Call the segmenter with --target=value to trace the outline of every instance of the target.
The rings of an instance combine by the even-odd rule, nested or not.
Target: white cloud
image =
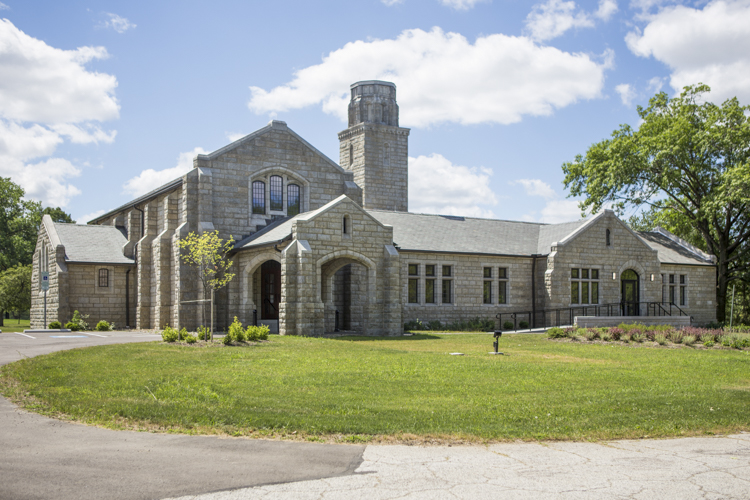
[[[105,210],[101,209],[81,216],[76,219],[78,224],[84,224],[102,215],[106,212]]]
[[[409,208],[410,212],[479,217],[494,217],[493,211],[487,207],[497,205],[496,197],[489,186],[489,181],[492,171],[488,169],[455,165],[439,153],[428,156],[409,157]]]
[[[580,100],[599,98],[609,60],[598,64],[588,54],[568,53],[552,47],[540,47],[528,38],[496,34],[479,37],[473,45],[463,36],[434,28],[428,32],[417,29],[403,31],[396,39],[351,42],[324,57],[322,63],[299,70],[290,82],[267,91],[258,87],[251,87],[250,110],[258,114],[285,111],[320,104],[325,112],[335,115],[346,123],[350,83],[365,79],[381,79],[397,83],[402,126],[424,127],[445,122],[455,122],[463,124],[496,123],[508,124],[520,121],[524,115],[550,115],[555,109],[567,106]]]
[[[647,87],[649,91],[654,94],[658,93],[662,88],[664,84],[664,80],[660,77],[654,77],[649,80]]]
[[[452,8],[458,10],[468,10],[474,7],[478,3],[485,1],[486,0],[439,0],[441,4]]]
[[[551,223],[558,223],[575,221],[581,219],[581,211],[576,200],[560,199],[556,199],[554,200],[549,200],[541,211],[540,222]]]
[[[620,95],[621,100],[624,105],[629,107],[636,95],[635,91],[630,84],[620,84],[615,87],[615,91]]]
[[[0,3],[0,10],[10,10],[10,7],[7,5],[1,2]]]
[[[114,30],[118,33],[123,33],[132,28],[136,28],[137,26],[129,21],[128,19],[113,13],[105,13],[106,19],[99,26],[105,28],[110,28]]]
[[[80,190],[68,181],[82,174],[81,170],[66,159],[53,157],[57,147],[66,140],[75,143],[112,143],[117,131],[103,131],[99,122],[119,117],[119,105],[114,95],[117,82],[114,76],[87,70],[84,64],[107,57],[107,51],[102,47],[83,47],[73,50],[60,50],[25,34],[6,19],[0,19],[0,143],[0,175],[9,177],[24,188],[28,198],[41,200],[46,205],[66,206],[72,196],[80,195]]]
[[[523,186],[528,196],[538,196],[549,199],[551,198],[555,198],[557,195],[548,183],[538,179],[521,179],[510,182],[510,184],[519,184]]]
[[[702,10],[683,6],[668,7],[649,17],[649,22],[643,30],[630,32],[625,39],[631,51],[640,57],[653,57],[671,67],[670,85],[678,93],[685,85],[703,83],[710,85],[712,89],[711,98],[717,102],[736,96],[744,103],[750,102],[750,53],[747,49],[750,45],[750,1],[718,1],[709,2]]]
[[[599,5],[597,10],[594,14],[594,16],[606,22],[611,18],[614,13],[618,11],[617,1],[613,0],[600,0]]]
[[[616,0],[600,0],[597,10],[591,14],[578,9],[574,1],[549,0],[545,3],[535,5],[526,18],[526,30],[535,40],[546,41],[560,36],[570,29],[589,28],[595,26],[595,18],[605,21],[609,20],[618,9]]]
[[[387,6],[391,6],[402,3],[405,1],[403,0],[381,0],[381,2]]]
[[[178,178],[188,172],[193,168],[193,159],[196,155],[209,153],[201,147],[196,147],[191,151],[180,153],[177,160],[177,165],[173,167],[161,170],[147,169],[142,171],[139,175],[128,180],[124,185],[124,192],[134,197],[142,195]]]

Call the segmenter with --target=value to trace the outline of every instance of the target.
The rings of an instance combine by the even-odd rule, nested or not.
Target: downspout
[[[536,328],[536,294],[535,285],[536,265],[536,261],[539,254],[532,254],[531,288],[532,294],[532,313],[531,328]]]
[[[125,298],[125,302],[126,312],[125,310],[126,327],[130,328],[129,299],[129,274],[131,270],[129,267],[126,271],[126,277]]]

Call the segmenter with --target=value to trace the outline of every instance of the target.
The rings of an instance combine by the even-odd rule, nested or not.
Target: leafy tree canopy
[[[20,312],[29,310],[31,303],[31,287],[32,265],[18,265],[0,273],[0,311],[13,311]]]
[[[591,146],[586,153],[563,165],[565,184],[572,196],[586,195],[580,207],[584,211],[596,212],[608,204],[621,216],[627,208],[648,206],[650,211],[641,222],[647,223],[655,217],[717,257],[718,272],[717,295],[719,320],[723,320],[727,284],[745,270],[744,263],[750,231],[750,106],[741,106],[736,98],[727,100],[720,106],[704,101],[703,96],[711,90],[707,85],[686,86],[680,96],[672,98],[662,91],[651,99],[647,108],[637,107],[642,122],[638,129],[623,124],[609,138]]]

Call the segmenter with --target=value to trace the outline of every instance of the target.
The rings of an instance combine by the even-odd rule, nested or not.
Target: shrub
[[[732,333],[726,336],[729,337],[729,347],[737,349],[742,349],[750,346],[750,335],[746,334],[738,333]]]
[[[232,336],[231,334],[227,332],[223,338],[222,342],[223,342],[224,345],[228,345],[232,344]]]
[[[609,332],[599,333],[601,340],[608,342],[612,341],[612,336]]]
[[[703,341],[703,345],[706,347],[712,347],[716,344],[715,343],[714,341],[709,339],[710,340],[705,340]]]
[[[106,331],[110,331],[111,329],[110,325],[107,321],[103,320],[102,320],[97,323],[97,324],[95,328],[96,331],[100,331],[101,332]]]
[[[664,333],[655,334],[654,341],[660,345],[666,345],[667,343],[667,337]]]
[[[678,344],[682,343],[683,336],[683,332],[679,330],[671,330],[667,335],[668,339],[672,342],[676,344]]]
[[[519,329],[525,329],[529,328],[529,322],[525,320],[523,320],[519,322]]]
[[[178,340],[186,340],[187,336],[189,335],[186,329],[186,328],[183,327],[179,332],[178,335]]]
[[[435,331],[444,329],[443,328],[443,326],[440,320],[433,320],[429,322],[428,327],[429,329]]]
[[[510,330],[514,329],[514,323],[510,321],[505,321],[503,324],[503,329],[506,330]]]
[[[576,333],[580,336],[584,337],[585,339],[590,341],[595,340],[599,337],[599,333],[596,329],[590,328],[579,328]]]
[[[72,331],[79,331],[80,328],[78,324],[71,322],[69,322],[65,324],[65,328],[68,329]]]
[[[684,345],[690,346],[694,345],[697,339],[694,335],[685,335],[682,340]]]
[[[193,335],[188,333],[189,334],[185,334],[183,338],[188,344],[192,344],[197,342],[197,337]]]
[[[49,322],[48,329],[61,329],[62,327],[61,323],[58,321],[54,321],[50,323]]]
[[[266,325],[260,325],[258,326],[249,326],[247,329],[247,340],[250,341],[267,340],[270,332],[270,328]]]
[[[243,342],[246,340],[246,336],[245,331],[241,323],[235,315],[234,321],[233,321],[228,330],[226,336],[230,337],[230,341]]]
[[[167,325],[164,328],[161,333],[164,342],[173,342],[177,341],[179,334],[177,330]]]
[[[210,331],[208,327],[202,325],[197,328],[197,336],[199,340],[205,340],[205,341],[209,340],[210,336]]]
[[[245,333],[247,341],[251,342],[253,341],[257,341],[258,339],[258,333],[259,327],[257,326],[249,325]]]
[[[608,332],[611,336],[613,340],[618,341],[619,341],[624,334],[625,332],[624,330],[618,327],[611,327]]]
[[[72,318],[71,319],[71,323],[78,325],[78,330],[90,330],[89,325],[87,321],[90,315],[81,315],[79,311],[75,310]]]
[[[404,327],[405,331],[420,330],[425,330],[426,328],[422,321],[418,319],[407,322],[405,324],[404,322]]]
[[[642,343],[646,338],[645,334],[644,334],[640,332],[635,332],[637,333],[631,333],[631,340],[634,342]]]
[[[565,338],[569,336],[567,332],[561,328],[557,327],[556,327],[549,329],[547,332],[547,336],[550,338]]]

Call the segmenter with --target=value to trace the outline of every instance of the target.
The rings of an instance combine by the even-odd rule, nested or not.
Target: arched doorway
[[[278,321],[279,317],[279,306],[281,298],[281,264],[275,260],[270,260],[263,263],[260,270],[261,314],[260,319]]]
[[[344,331],[366,334],[379,331],[379,327],[371,322],[379,320],[374,313],[376,293],[375,288],[376,273],[374,263],[365,257],[349,251],[344,251],[319,261],[320,285],[320,297],[323,307],[323,328],[325,332]]]
[[[639,302],[639,277],[637,273],[631,269],[629,269],[621,273],[621,296],[622,314],[625,316],[638,316],[640,311]]]

